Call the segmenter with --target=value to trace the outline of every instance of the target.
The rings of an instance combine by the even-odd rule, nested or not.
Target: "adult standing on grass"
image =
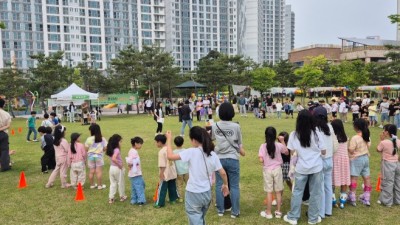
[[[181,160],[184,162],[188,162],[189,168],[189,179],[186,187],[185,202],[185,208],[189,221],[189,225],[198,225],[205,224],[205,217],[211,202],[212,195],[211,190],[211,181],[210,181],[212,173],[217,172],[224,182],[220,189],[215,189],[223,196],[227,196],[229,192],[227,176],[225,171],[222,167],[221,163],[216,154],[213,152],[214,146],[207,131],[203,128],[198,126],[191,128],[189,136],[190,136],[192,147],[183,151],[178,154],[174,154],[172,151],[172,135],[171,131],[167,131],[166,135],[167,137],[167,156],[169,160]]]
[[[102,182],[102,169],[104,165],[103,153],[106,151],[107,143],[106,139],[102,136],[100,126],[97,124],[93,124],[89,127],[90,135],[87,139],[85,143],[85,147],[88,152],[88,166],[90,170],[89,173],[90,188],[93,189],[97,187],[100,190],[107,187]],[[96,174],[97,184],[94,183],[94,174]]]
[[[326,152],[326,148],[322,134],[316,129],[315,122],[311,113],[307,110],[303,110],[299,112],[296,123],[296,130],[290,134],[287,148],[293,152],[297,152],[298,159],[295,168],[295,184],[291,199],[291,208],[287,215],[284,216],[284,220],[290,224],[296,225],[301,213],[302,196],[307,182],[309,180],[310,198],[308,212],[308,224],[315,224],[322,221],[319,216],[321,205],[321,194],[322,190],[321,185],[323,181],[322,173],[323,167],[323,163],[321,155],[325,156]]]
[[[11,123],[11,117],[8,112],[4,111],[5,100],[1,98],[0,99],[0,158],[1,172],[3,172],[11,169],[10,164],[9,147],[9,143],[8,128],[10,127]]]
[[[253,112],[256,118],[258,118],[259,114],[259,107],[260,103],[258,98],[255,94],[253,101],[253,106],[252,104]]]
[[[162,107],[163,102],[158,102],[156,108],[153,113],[154,115],[154,119],[157,123],[156,135],[162,133],[162,130],[164,121],[164,117]]]
[[[246,116],[247,118],[246,107],[246,100],[244,96],[242,95],[244,94],[240,94],[239,100],[238,100],[240,112],[241,116]]]
[[[180,135],[181,136],[183,137],[184,135],[184,133],[186,125],[187,124],[191,130],[192,126],[192,111],[189,105],[189,100],[186,100],[185,102],[185,106],[184,104],[181,109],[182,117],[182,125]]]
[[[244,151],[242,147],[242,133],[239,124],[232,122],[232,120],[235,114],[233,106],[228,101],[219,105],[219,117],[222,121],[212,124],[212,139],[216,141],[217,144],[215,148],[216,153],[220,159],[221,163],[229,178],[230,196],[232,205],[231,218],[235,218],[239,216],[240,212],[240,192],[239,188],[240,174],[239,154],[244,155]],[[218,214],[219,216],[223,216],[225,210],[224,207],[224,195],[219,191],[222,187],[223,183],[223,174],[216,173],[216,195]]]

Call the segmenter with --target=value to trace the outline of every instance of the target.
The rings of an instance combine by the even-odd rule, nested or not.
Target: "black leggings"
[[[158,126],[157,127],[156,133],[161,133],[162,132],[163,124],[164,123],[157,122]]]
[[[196,112],[197,114],[197,121],[201,121],[200,110]]]

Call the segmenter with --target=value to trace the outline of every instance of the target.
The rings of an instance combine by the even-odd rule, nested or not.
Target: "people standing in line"
[[[185,106],[184,104],[181,109],[182,117],[182,125],[180,133],[180,136],[184,137],[184,133],[186,125],[188,125],[191,130],[192,126],[192,111],[189,105],[189,100],[186,100],[185,102]]]
[[[338,149],[335,154],[334,152],[333,159],[333,169],[332,173],[333,181],[333,205],[336,205],[337,203],[335,192],[335,187],[340,187],[340,195],[339,200],[340,204],[340,208],[343,209],[348,197],[347,192],[348,187],[351,183],[350,178],[350,163],[348,151],[348,139],[342,121],[338,119],[334,119],[331,123],[332,127],[337,138],[339,144]]]
[[[31,116],[27,119],[26,124],[28,128],[27,139],[26,137],[27,142],[31,142],[30,137],[33,132],[34,136],[33,142],[38,142],[37,138],[36,121],[36,111],[31,111]]]
[[[252,107],[253,108],[253,112],[256,118],[260,117],[259,116],[259,109],[260,103],[258,97],[255,95],[254,95]]]
[[[102,171],[104,164],[104,160],[103,155],[106,150],[107,145],[107,141],[102,135],[100,127],[98,124],[94,124],[89,127],[90,134],[91,136],[86,139],[85,144],[85,148],[88,153],[87,158],[88,156],[88,166],[90,170],[89,173],[90,188],[92,189],[96,188],[99,190],[106,188],[106,185],[102,181]],[[94,183],[94,178],[95,174],[97,179],[97,183]]]
[[[87,153],[84,146],[81,142],[79,133],[72,133],[71,136],[71,143],[70,150],[68,153],[68,167],[70,167],[70,182],[71,186],[75,188],[77,187],[79,183],[83,186],[85,184],[86,178],[86,168]]]
[[[56,162],[56,166],[54,170],[52,172],[45,187],[49,188],[53,187],[57,174],[59,174],[61,181],[61,188],[66,188],[70,187],[70,185],[67,181],[68,159],[68,153],[70,150],[70,146],[67,140],[65,139],[66,127],[65,127],[61,125],[57,125],[55,128],[54,133],[54,145]]]
[[[75,122],[75,112],[76,108],[73,102],[70,102],[70,105],[68,106],[69,116],[69,122]]]
[[[323,182],[321,186],[321,203],[320,216],[323,220],[327,216],[332,216],[332,198],[333,194],[332,185],[333,155],[337,150],[338,146],[338,142],[331,124],[328,123],[328,117],[327,110],[323,106],[319,106],[314,109],[313,115],[315,120],[316,130],[321,133],[323,140],[322,140],[325,144],[326,154],[322,158],[323,164],[323,168],[322,172]]]
[[[357,119],[353,124],[354,129],[357,134],[353,136],[350,140],[348,148],[350,161],[351,178],[351,182],[349,196],[349,201],[351,205],[356,206],[356,200],[357,198],[356,194],[358,177],[362,177],[364,185],[364,193],[360,197],[360,199],[365,206],[370,206],[370,197],[372,189],[370,178],[369,154],[369,148],[371,145],[370,137],[370,133],[367,122],[363,119]]]
[[[283,107],[281,102],[278,98],[276,105],[275,103],[276,108],[277,118],[280,119],[282,118],[282,109]]]
[[[192,128],[191,128],[189,136],[191,140],[192,147],[176,154],[172,153],[172,133],[167,130],[167,156],[169,160],[181,160],[188,163],[189,175],[188,183],[186,187],[185,202],[185,209],[190,225],[201,224],[205,224],[206,214],[211,204],[212,195],[211,191],[212,187],[211,180],[212,173],[217,172],[223,181],[223,185],[221,185],[221,189],[216,190],[216,192],[221,192],[222,196],[227,196],[229,193],[228,182],[226,173],[222,167],[221,163],[214,151],[214,146],[207,131],[203,128],[197,126]]]
[[[140,206],[146,205],[145,190],[145,184],[142,173],[141,162],[140,157],[138,151],[141,149],[144,142],[142,138],[138,137],[131,138],[131,148],[129,151],[128,156],[126,160],[128,165],[129,171],[128,175],[131,183],[131,197],[130,204],[134,205],[137,204]]]
[[[44,152],[43,156],[41,158],[41,163],[42,171],[41,169],[42,174],[48,173],[48,170],[54,170],[56,165],[55,156],[54,142],[52,134],[51,135],[52,131],[51,127],[47,127],[41,126],[38,129],[38,131],[41,136],[41,148]]]
[[[118,134],[113,134],[109,139],[107,146],[106,154],[110,157],[111,163],[110,161],[109,177],[110,181],[109,200],[109,204],[113,204],[115,200],[114,198],[118,188],[119,197],[121,202],[123,202],[128,198],[125,194],[125,171],[121,155],[121,151],[122,137]]]
[[[392,124],[388,124],[384,126],[384,129],[380,136],[381,141],[377,147],[377,151],[381,154],[381,192],[377,203],[390,208],[393,204],[400,205],[400,170],[399,153],[400,141],[397,137],[397,127]]]
[[[239,108],[239,109],[241,116],[243,116],[247,117],[246,108],[246,98],[242,95],[244,94],[240,94],[240,96],[238,100]]]
[[[321,207],[321,194],[322,190],[321,185],[323,182],[322,174],[323,166],[322,158],[326,153],[326,147],[321,133],[316,128],[314,118],[308,110],[303,110],[299,112],[296,123],[296,130],[290,134],[288,144],[288,149],[297,153],[298,159],[295,168],[295,181],[294,188],[291,199],[291,208],[287,215],[284,216],[284,221],[289,223],[295,225],[300,217],[303,192],[307,182],[309,182],[310,196],[308,215],[308,220],[309,224],[315,224],[321,222],[321,218],[319,215]]]
[[[282,167],[283,162],[281,154],[287,155],[289,153],[284,140],[284,137],[277,137],[277,133],[275,127],[267,127],[265,131],[265,142],[260,146],[258,155],[259,159],[263,166],[264,190],[267,194],[267,205],[266,210],[260,213],[261,216],[267,219],[272,219],[274,215],[277,219],[282,217],[281,209],[282,197],[282,192],[284,188],[283,184],[283,180]],[[271,210],[272,206],[272,200],[274,191],[275,192],[277,201],[277,208],[273,215]],[[279,143],[275,141],[278,139]]]
[[[384,124],[385,126],[385,120],[388,124],[389,122],[389,105],[390,105],[388,101],[388,97],[386,96],[384,97],[383,98],[383,102],[381,102],[379,109],[379,110],[381,114],[381,126],[380,124],[379,128],[383,128]]]
[[[216,140],[215,152],[219,158],[224,169],[229,177],[230,192],[231,204],[232,202],[231,218],[237,218],[240,214],[240,191],[239,187],[240,177],[240,171],[239,154],[243,155],[245,154],[242,142],[242,135],[240,125],[232,121],[235,114],[232,104],[228,103],[222,103],[219,107],[219,117],[221,121],[213,124],[211,132],[213,140]],[[216,199],[218,214],[219,216],[223,216],[225,211],[224,206],[224,195],[219,191],[222,187],[223,179],[222,174],[216,172]]]
[[[164,117],[162,107],[162,102],[158,102],[156,107],[153,113],[154,113],[154,119],[157,123],[156,135],[162,133],[163,125],[164,121]]]
[[[166,146],[167,138],[165,135],[160,134],[155,137],[155,143],[158,148],[160,148],[158,155],[159,179],[159,184],[157,197],[156,202],[154,205],[155,208],[160,208],[165,206],[165,201],[167,193],[168,192],[170,204],[174,204],[178,198],[176,183],[177,174],[176,171],[175,163],[167,158],[167,144]]]
[[[203,109],[203,105],[202,98],[200,97],[198,97],[196,104],[196,109],[197,121],[201,121],[201,112]]]

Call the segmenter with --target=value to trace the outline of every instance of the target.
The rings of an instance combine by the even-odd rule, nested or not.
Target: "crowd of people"
[[[247,116],[248,105],[257,118],[276,117],[281,120],[283,111],[289,117],[293,117],[293,111],[298,110],[295,130],[289,134],[285,130],[278,133],[275,127],[266,127],[265,132],[265,142],[260,145],[258,157],[263,169],[264,189],[266,193],[266,209],[259,214],[266,219],[281,218],[290,224],[296,224],[300,218],[302,204],[308,205],[307,215],[309,224],[319,223],[325,218],[333,215],[333,207],[337,205],[343,209],[347,203],[353,206],[357,205],[357,199],[365,206],[371,206],[371,185],[369,161],[371,142],[369,128],[375,126],[375,119],[380,112],[382,131],[377,149],[382,157],[381,165],[382,183],[378,204],[389,207],[400,204],[400,174],[399,151],[400,141],[397,136],[400,106],[400,100],[384,98],[377,108],[369,96],[349,102],[344,98],[332,98],[332,104],[328,104],[323,100],[315,102],[310,99],[305,110],[300,103],[295,104],[292,99],[285,99],[283,103],[268,96],[260,102],[256,95],[249,101],[240,94],[234,104],[225,101],[218,106],[217,113],[220,121],[214,123],[207,129],[191,125],[194,115],[208,120],[212,103],[207,98],[194,101],[187,100],[178,104],[179,120],[183,124],[180,133],[174,137],[170,130],[162,134],[164,113],[162,102],[158,102],[155,108],[149,108],[158,126],[154,140],[159,151],[158,155],[159,183],[154,198],[156,208],[165,207],[167,193],[171,204],[184,201],[186,213],[190,224],[204,224],[206,214],[211,204],[213,184],[215,185],[216,207],[218,216],[224,216],[227,211],[232,219],[240,216],[240,158],[246,155],[242,140],[242,133],[240,125],[232,121],[237,110],[243,116]],[[103,136],[99,125],[94,123],[89,126],[90,137],[81,142],[79,133],[71,133],[68,139],[67,129],[54,114],[47,115],[38,129],[41,145],[44,153],[41,159],[42,173],[46,174],[52,170],[45,187],[52,188],[57,177],[61,179],[61,188],[77,188],[78,184],[84,185],[86,181],[86,166],[89,170],[90,189],[103,189],[108,188],[102,178],[104,159],[108,156],[110,162],[108,203],[113,204],[116,200],[116,192],[121,202],[128,199],[125,190],[125,173],[127,168],[131,187],[130,204],[142,206],[146,204],[145,187],[139,153],[144,141],[139,137],[130,138],[131,147],[124,161],[121,146],[123,139],[119,134],[112,135],[108,140]],[[9,169],[8,140],[6,147],[4,140],[8,139],[7,130],[11,122],[11,117],[3,110],[4,100],[0,99],[0,125],[1,171]],[[283,191],[285,182],[291,191],[290,210],[285,214],[281,209]],[[31,141],[30,136],[34,134],[33,141],[38,141],[36,137],[35,121],[36,113],[32,111],[32,115],[27,121],[28,130],[27,141]],[[347,121],[348,110],[352,112],[354,133],[350,139],[345,131],[344,125]],[[189,137],[192,148],[183,149],[184,139],[184,131],[187,124],[190,128]],[[362,194],[357,198],[357,182],[360,177],[363,181]],[[67,177],[68,169],[70,172],[69,183]],[[276,204],[276,211],[271,209]],[[206,117],[201,111],[207,112]]]

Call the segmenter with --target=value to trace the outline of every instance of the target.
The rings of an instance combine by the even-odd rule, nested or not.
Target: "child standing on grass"
[[[369,124],[370,127],[374,127],[376,125],[377,121],[377,106],[374,105],[374,101],[370,101],[370,103],[368,107]]]
[[[86,163],[87,154],[83,144],[81,143],[80,138],[80,134],[76,133],[72,133],[71,136],[71,145],[70,150],[68,153],[69,164],[67,165],[71,168],[70,171],[70,178],[71,184],[75,189],[79,182],[83,186],[85,182],[86,178],[86,174],[85,161]]]
[[[392,124],[388,124],[384,126],[384,129],[380,136],[381,141],[377,147],[377,151],[381,154],[382,159],[381,164],[381,172],[382,176],[381,187],[381,192],[379,197],[378,204],[381,204],[385,206],[390,207],[394,204],[400,204],[400,170],[399,153],[400,141],[397,137],[397,127]]]
[[[42,121],[41,126],[47,127],[51,127],[51,128],[53,127],[53,123],[52,122],[49,118],[49,114],[45,113],[44,116],[44,120]]]
[[[110,183],[109,202],[110,204],[114,203],[114,197],[118,189],[121,203],[127,199],[127,197],[125,194],[125,181],[124,177],[125,171],[124,169],[120,151],[121,148],[122,138],[119,134],[114,134],[108,141],[106,154],[111,158],[111,163],[109,173]]]
[[[360,199],[365,206],[370,206],[370,197],[372,189],[370,179],[369,154],[369,148],[371,144],[370,139],[370,132],[368,128],[368,125],[365,120],[361,119],[356,119],[353,125],[355,130],[357,134],[352,137],[349,144],[348,149],[350,161],[350,166],[351,182],[349,196],[349,200],[351,205],[356,206],[356,197],[357,181],[359,176],[362,176],[364,183],[364,193],[360,197]]]
[[[37,139],[36,122],[36,111],[31,111],[31,115],[26,122],[28,128],[27,141],[28,142],[32,141],[30,139],[30,137],[32,132],[34,133],[34,137],[33,141],[35,142],[39,141]]]
[[[88,153],[88,166],[90,170],[89,173],[90,188],[92,189],[96,188],[99,190],[106,188],[106,184],[102,184],[102,169],[104,165],[103,153],[106,149],[107,143],[106,139],[102,136],[100,126],[96,124],[94,124],[89,127],[90,135],[87,139],[85,143],[85,148]],[[95,174],[97,179],[97,184],[94,183],[94,178]]]
[[[283,181],[286,182],[286,183],[289,188],[291,192],[292,189],[292,184],[290,176],[289,178],[290,162],[291,158],[290,154],[287,154],[281,153],[282,160],[283,162],[281,166],[282,168],[282,173]],[[284,145],[287,146],[288,138],[289,140],[289,135],[288,133],[283,131],[278,134],[278,140],[283,138],[284,142]],[[282,193],[283,195],[283,192]]]
[[[333,169],[332,173],[333,181],[333,205],[336,205],[335,187],[340,187],[340,208],[343,209],[347,199],[347,187],[351,184],[350,179],[350,163],[348,151],[348,139],[344,129],[343,122],[338,119],[334,119],[331,123],[335,134],[339,143],[337,151],[333,154]]]
[[[66,127],[62,126],[63,125],[59,125],[55,127],[54,134],[54,144],[56,160],[56,166],[52,173],[51,174],[45,187],[48,188],[52,187],[54,184],[55,179],[58,173],[60,174],[61,184],[61,188],[67,188],[71,186],[67,182],[68,159],[67,157],[70,150],[70,145],[69,145],[67,140],[65,139]]]
[[[138,137],[135,137],[131,139],[131,143],[132,147],[129,152],[126,160],[128,165],[129,171],[128,175],[131,183],[131,198],[130,202],[132,205],[137,204],[140,206],[144,205],[146,203],[145,192],[145,183],[142,174],[140,156],[139,158],[138,150],[140,150],[144,142],[142,138]]]
[[[281,154],[288,154],[288,149],[287,149],[284,141],[284,137],[280,136],[278,140],[281,143],[276,143],[277,133],[275,127],[267,127],[265,131],[265,143],[260,146],[259,153],[259,159],[263,166],[264,187],[264,191],[267,192],[267,209],[259,214],[266,219],[272,219],[273,217],[271,210],[272,204],[272,196],[274,191],[276,193],[277,203],[277,209],[275,212],[275,218],[281,218],[282,214],[280,210],[282,201],[283,181],[282,170],[281,166],[283,162],[282,159]]]
[[[156,202],[154,206],[156,208],[165,207],[165,199],[168,190],[170,204],[174,204],[178,197],[176,186],[176,181],[177,175],[175,165],[173,161],[168,160],[167,155],[167,148],[166,143],[167,139],[165,135],[159,134],[154,139],[158,148],[161,148],[158,154],[159,180],[160,178],[157,197]]]
[[[282,112],[283,106],[280,100],[278,98],[276,105],[275,103],[276,108],[277,118],[280,119],[281,119],[282,115]]]
[[[175,162],[177,174],[177,183],[178,195],[179,198],[178,201],[183,203],[185,186],[186,186],[189,178],[188,169],[188,163],[180,160],[175,161]],[[174,154],[178,154],[183,151],[185,150],[182,148],[184,141],[183,137],[178,136],[174,138],[174,143],[176,147],[176,148],[173,152]]]
[[[53,144],[53,136],[51,135],[52,131],[53,130],[49,127],[39,126],[38,131],[41,136],[41,148],[44,152],[43,156],[41,158],[42,174],[48,173],[48,170],[52,170],[54,169],[56,165],[55,158],[55,152]]]

